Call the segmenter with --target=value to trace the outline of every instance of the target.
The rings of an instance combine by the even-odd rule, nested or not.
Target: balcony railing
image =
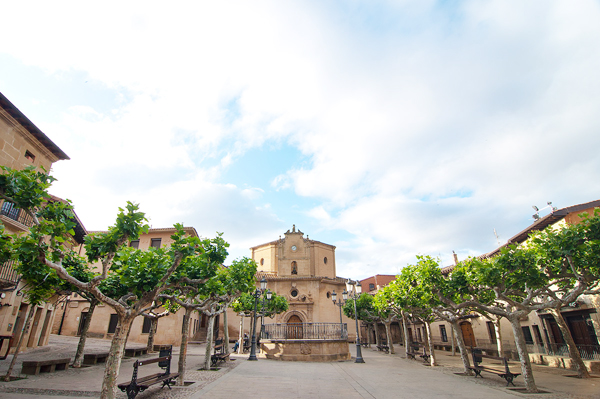
[[[11,260],[0,265],[0,288],[8,288],[14,286],[18,283],[19,279],[19,275],[14,268],[14,262],[15,261]]]
[[[24,225],[28,227],[33,226],[33,218],[24,211],[16,207],[12,202],[4,201],[0,210],[0,215],[3,215]]]
[[[527,345],[528,351],[531,353],[540,353],[544,354],[557,356],[570,357],[570,354],[567,345],[563,343],[564,344],[551,344],[547,346],[533,345]],[[582,359],[587,360],[600,360],[600,345],[576,345]]]
[[[333,323],[290,323],[288,324],[268,324],[264,325],[261,337],[264,339],[277,339],[318,340],[347,340],[348,337],[347,324]]]

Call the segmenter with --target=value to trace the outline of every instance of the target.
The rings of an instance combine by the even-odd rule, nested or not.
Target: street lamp
[[[252,333],[251,348],[251,352],[248,360],[252,360],[257,361],[256,352],[256,330],[257,314],[258,300],[262,295],[266,289],[267,283],[266,277],[262,276],[264,277],[260,280],[260,290],[258,287],[252,295],[255,299],[254,309],[253,324]]]
[[[342,294],[343,302],[342,300],[338,301],[336,301],[337,297],[337,294],[334,289],[331,295],[333,303],[339,307],[340,315],[340,324],[343,324],[342,317],[342,308],[345,304],[347,300],[348,296],[348,293],[345,289]]]
[[[346,283],[347,287],[347,290],[350,294],[354,301],[354,311],[356,326],[356,358],[355,363],[365,363],[362,357],[361,346],[359,339],[359,334],[358,319],[356,299],[360,296],[361,292],[361,286],[359,281],[348,280]]]

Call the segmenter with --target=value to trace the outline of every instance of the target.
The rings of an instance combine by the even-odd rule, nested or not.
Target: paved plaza
[[[230,362],[214,371],[200,371],[204,358],[204,345],[190,345],[187,358],[188,372],[185,379],[192,384],[184,387],[175,387],[171,390],[152,388],[136,397],[142,399],[259,398],[348,398],[501,398],[532,397],[507,388],[504,381],[496,376],[490,375],[483,379],[459,375],[461,370],[459,356],[452,356],[446,352],[437,352],[440,366],[431,368],[420,361],[404,359],[401,346],[397,354],[389,355],[367,348],[363,349],[364,364],[358,364],[351,361],[327,363],[287,362],[269,360],[261,358],[255,362],[247,361],[247,356],[233,355]],[[67,398],[98,397],[104,369],[102,364],[88,367],[32,376],[8,383],[0,382],[0,398],[11,399]],[[600,398],[600,377],[585,381],[570,377],[572,371],[534,365],[534,374],[539,387],[549,392],[533,396],[551,399],[571,398],[576,399]],[[14,375],[20,375],[20,361],[31,359],[52,358],[75,355],[77,337],[51,336],[51,345],[20,354]],[[133,359],[126,359],[122,363],[119,382],[125,382],[131,378]],[[86,350],[90,352],[108,349],[109,340],[90,339]],[[5,375],[11,356],[0,362],[0,372]],[[172,370],[176,370],[178,357],[175,349]],[[518,388],[524,385],[520,375],[515,382]],[[141,358],[153,358],[154,353]],[[516,362],[513,366],[517,371],[519,367]],[[351,345],[351,352],[355,353],[355,347]],[[156,371],[149,368],[148,374]]]

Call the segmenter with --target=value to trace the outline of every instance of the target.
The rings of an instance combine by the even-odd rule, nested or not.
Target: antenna
[[[540,211],[547,209],[545,208],[550,208],[550,213],[556,212],[555,211],[559,208],[552,206],[552,201],[548,201],[546,206],[540,209],[536,206],[534,205],[531,207],[535,210],[535,214],[533,215],[532,216],[535,222],[536,221],[542,218],[539,216]]]
[[[502,245],[500,243],[499,235],[497,233],[495,228],[493,229],[494,233],[495,237],[496,237],[498,246]]]

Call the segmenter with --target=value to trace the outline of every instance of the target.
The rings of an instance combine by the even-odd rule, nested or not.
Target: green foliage
[[[139,205],[128,201],[126,209],[120,208],[115,225],[110,227],[107,233],[99,233],[85,236],[85,242],[86,254],[90,262],[93,262],[104,259],[114,253],[126,242],[130,240],[137,240],[141,234],[148,232],[149,226],[145,223],[147,220],[144,213],[139,211]]]
[[[46,174],[46,170],[36,171],[35,167],[29,166],[22,170],[12,169],[5,166],[0,166],[0,193],[14,203],[17,208],[34,210],[43,204],[50,197],[46,191],[56,179]]]
[[[376,311],[374,305],[374,300],[373,296],[367,293],[362,293],[356,300],[356,310],[358,314],[358,319],[367,322],[373,322],[376,316]],[[350,318],[355,319],[354,305],[354,300],[350,297],[345,303],[343,307],[343,311],[346,316]]]
[[[289,305],[285,297],[272,293],[271,300],[264,300],[264,313],[266,317],[273,317],[274,315],[282,313],[288,310]],[[242,294],[232,303],[231,308],[237,313],[243,313],[247,315],[252,315],[254,311],[255,298],[250,291]],[[263,311],[262,301],[259,301],[258,307],[258,311],[262,313]]]

